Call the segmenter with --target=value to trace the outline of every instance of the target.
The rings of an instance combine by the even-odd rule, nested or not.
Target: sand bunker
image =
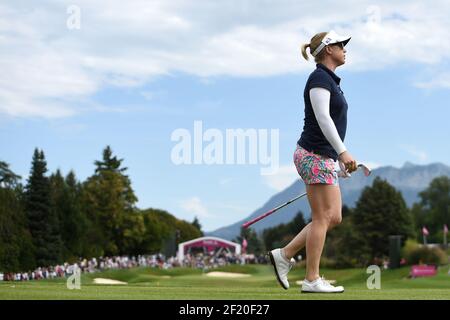
[[[126,285],[127,283],[128,282],[124,282],[116,280],[110,279],[100,278],[96,278],[92,281],[96,284],[100,284],[115,285]]]
[[[210,272],[206,274],[206,276],[211,277],[216,277],[233,278],[240,278],[249,277],[252,275],[239,273],[221,272]]]

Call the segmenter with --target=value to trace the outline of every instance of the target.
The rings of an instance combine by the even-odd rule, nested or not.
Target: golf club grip
[[[273,209],[269,211],[258,217],[243,224],[242,227],[246,228],[262,219],[266,217],[276,211]]]
[[[243,228],[247,228],[251,225],[268,216],[285,206],[298,199],[306,195],[307,194],[306,192],[302,194],[277,207],[251,220],[247,222],[242,225]]]

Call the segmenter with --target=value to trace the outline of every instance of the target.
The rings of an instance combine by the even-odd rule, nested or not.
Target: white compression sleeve
[[[318,87],[310,89],[309,93],[312,106],[315,116],[320,127],[324,135],[328,141],[336,151],[338,155],[347,150],[341,139],[339,135],[335,125],[330,115],[330,91],[324,88]]]

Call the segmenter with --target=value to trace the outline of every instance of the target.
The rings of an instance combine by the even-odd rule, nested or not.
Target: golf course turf
[[[81,289],[68,290],[66,286],[66,279],[60,279],[19,282],[0,282],[0,300],[17,299],[48,299],[52,300],[67,299],[116,299],[120,300],[135,299],[179,300],[250,300],[254,299],[263,300],[293,300],[297,299],[304,300],[322,299],[345,300],[363,299],[367,300],[440,299],[450,300],[450,283],[449,266],[440,267],[438,276],[413,279],[408,278],[410,267],[405,267],[394,270],[381,270],[381,289],[368,289],[366,283],[370,274],[366,273],[366,269],[322,269],[321,273],[327,279],[336,280],[337,284],[345,286],[345,292],[341,294],[310,294],[300,293],[300,287],[296,282],[304,278],[304,268],[296,267],[289,273],[290,289],[286,290],[282,289],[277,282],[270,265],[232,265],[227,267],[212,269],[205,272],[197,269],[179,268],[164,270],[149,268],[139,268],[124,270],[115,270],[81,275]],[[238,278],[228,277],[210,277],[205,274],[214,271],[249,274],[251,276]],[[94,284],[94,278],[101,278],[117,280],[128,283],[125,285],[104,285]]]

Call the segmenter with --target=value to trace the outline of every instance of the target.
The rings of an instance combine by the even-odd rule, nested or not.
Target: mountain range
[[[419,193],[428,187],[431,181],[438,176],[450,176],[450,167],[441,163],[434,163],[426,165],[417,165],[407,161],[400,169],[392,166],[385,166],[374,169],[369,177],[365,177],[360,170],[353,173],[351,178],[338,180],[341,190],[342,202],[349,207],[354,207],[362,191],[366,186],[370,186],[377,176],[385,180],[401,192],[408,207],[410,207],[416,202],[420,202]],[[218,237],[230,240],[236,239],[240,232],[240,228],[243,223],[268,211],[306,191],[303,181],[299,179],[282,191],[274,195],[266,202],[247,217],[230,225],[205,233],[205,235]],[[282,223],[287,223],[291,221],[300,210],[303,214],[306,221],[310,218],[310,207],[307,199],[304,197],[283,208],[266,218],[251,226],[257,233],[261,233],[264,229],[275,226]]]

